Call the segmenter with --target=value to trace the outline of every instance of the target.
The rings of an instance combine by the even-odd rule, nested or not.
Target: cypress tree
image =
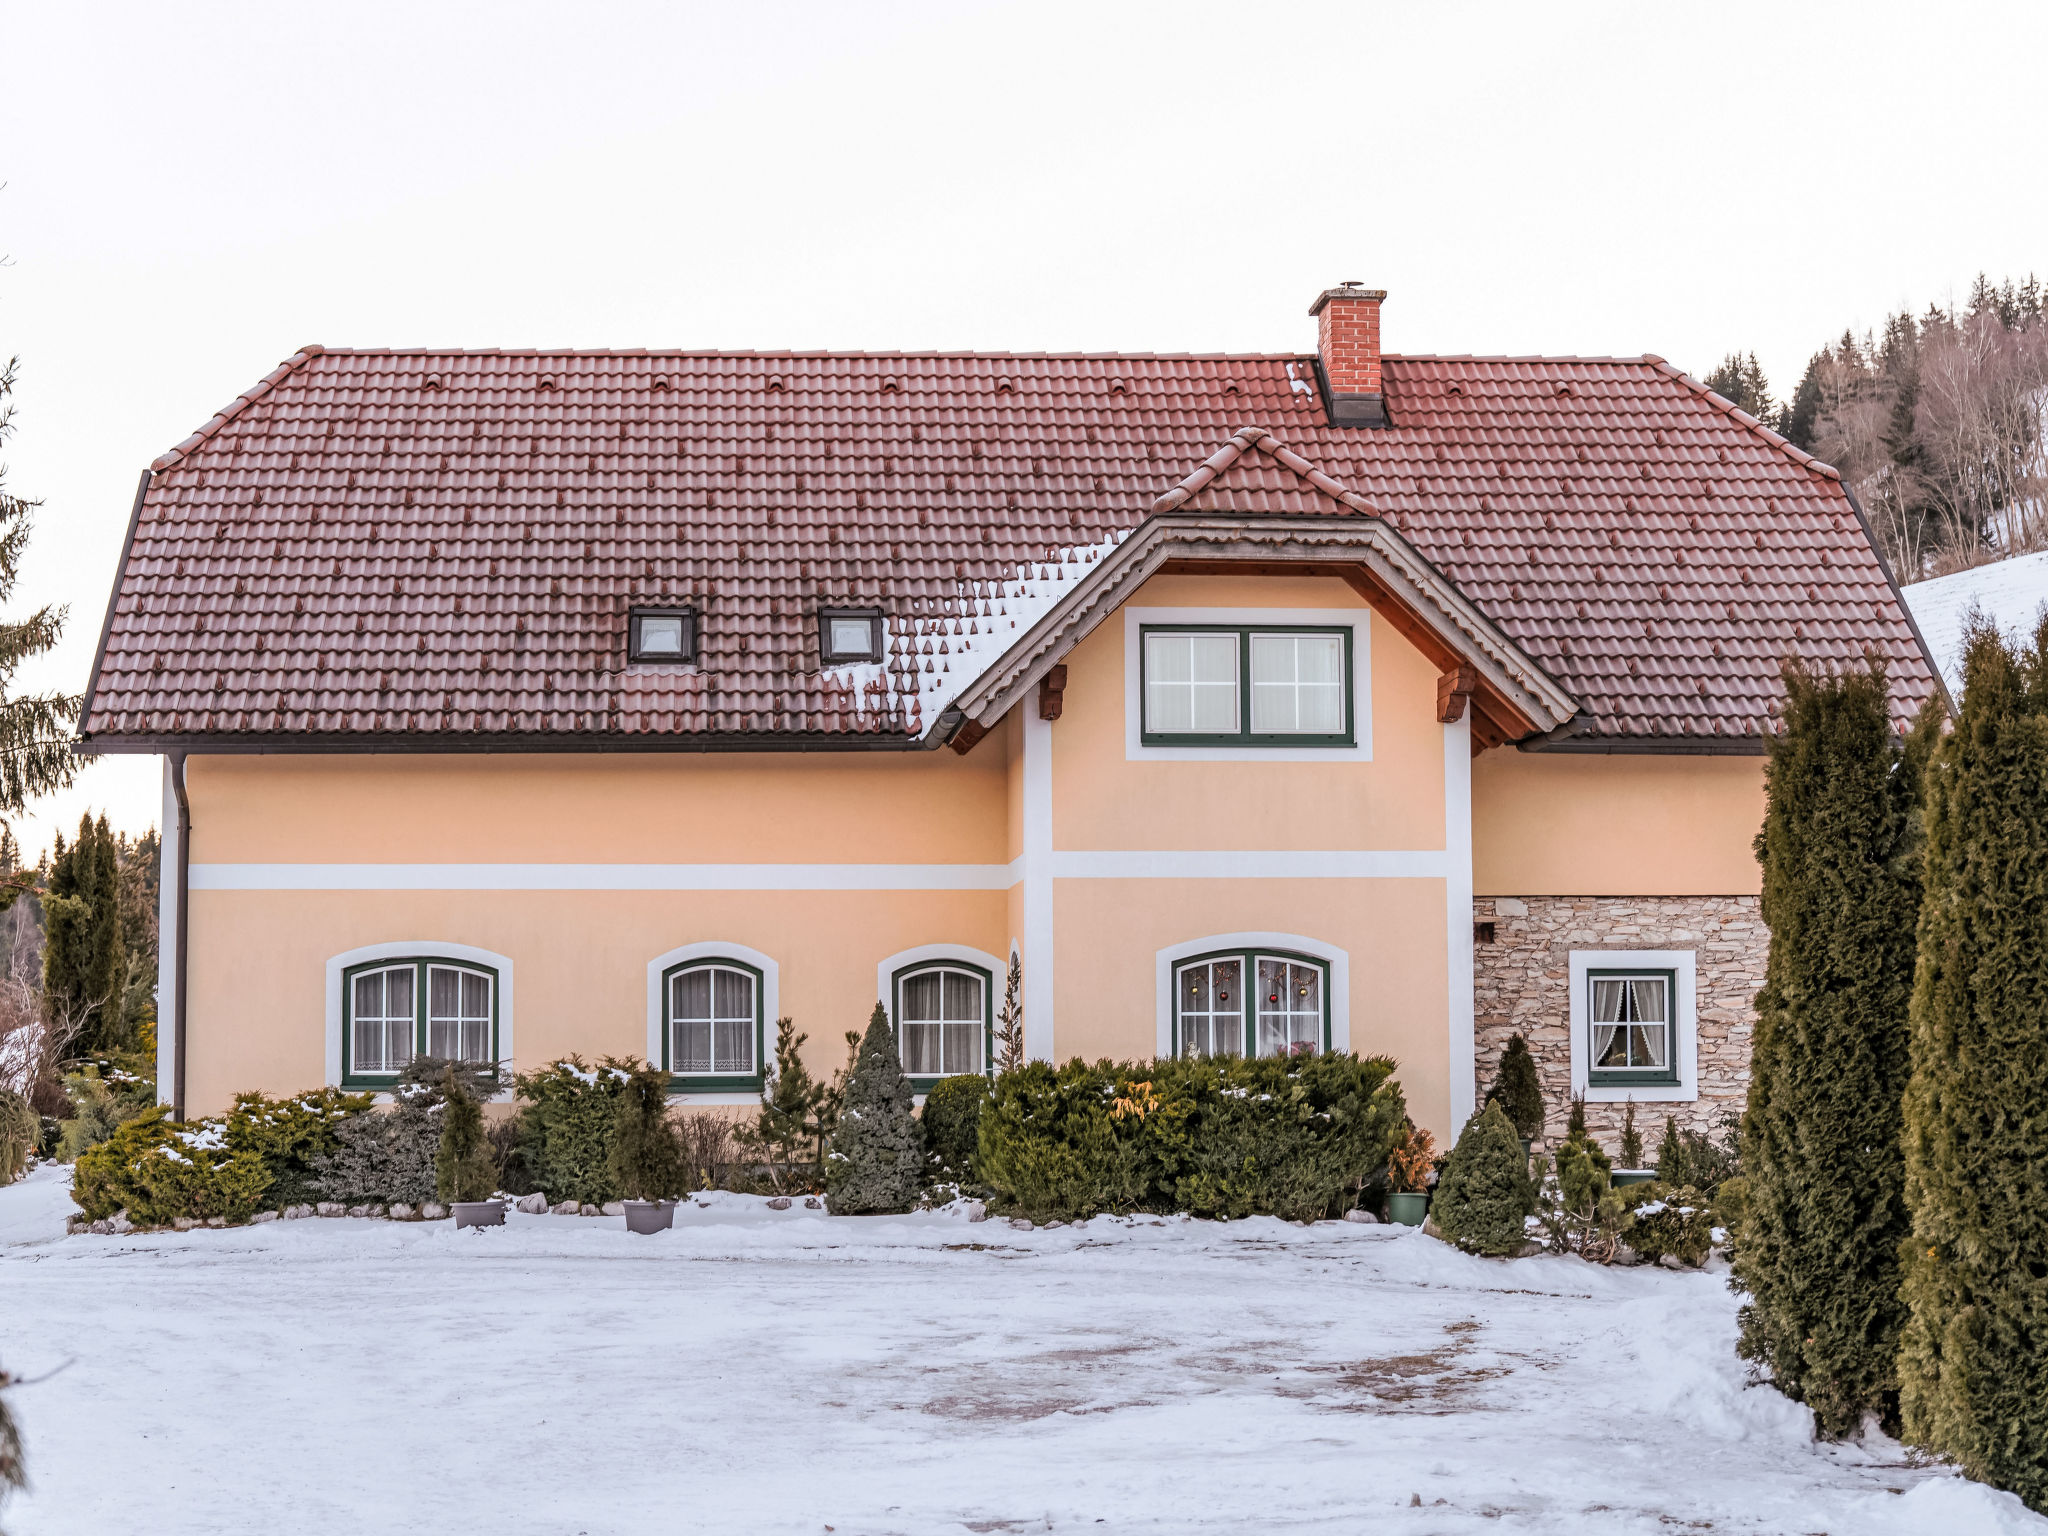
[[[103,814],[96,823],[89,814],[81,819],[76,843],[67,846],[59,833],[47,887],[42,899],[47,931],[44,965],[45,1000],[49,1018],[60,1030],[78,1030],[73,1048],[81,1056],[127,1045],[124,1000],[126,953],[122,938],[120,884],[117,849]]]
[[[656,1201],[681,1195],[684,1183],[682,1146],[677,1128],[668,1115],[667,1073],[646,1063],[634,1069],[617,1098],[609,1163],[611,1178],[627,1200]]]
[[[1967,641],[1964,699],[1956,727],[1935,753],[1927,778],[1926,882],[1911,1012],[1912,1071],[1904,1102],[1906,1197],[1913,1224],[1904,1255],[1906,1318],[1899,1367],[1905,1437],[1957,1461],[1969,1476],[2015,1492],[2035,1510],[2048,1511],[2048,815],[2048,621],[2027,653],[2015,656],[1992,630],[1980,627]]]
[[[437,1195],[443,1202],[468,1202],[488,1200],[496,1186],[496,1170],[478,1102],[452,1063],[442,1077],[441,1135],[434,1162]]]
[[[1523,1036],[1518,1032],[1511,1035],[1500,1061],[1495,1080],[1486,1097],[1486,1104],[1499,1103],[1520,1139],[1533,1139],[1541,1132],[1544,1116],[1543,1098],[1536,1067]]]
[[[1755,845],[1762,868],[1762,912],[1771,933],[1764,986],[1759,995],[1741,1154],[1749,1180],[1748,1213],[1735,1248],[1735,1280],[1748,1294],[1738,1348],[1786,1394],[1812,1408],[1819,1432],[1831,1439],[1853,1434],[1870,1412],[1897,1428],[1897,1343],[1905,1315],[1899,1299],[1898,1247],[1906,1232],[1900,1128],[1902,1096],[1909,1068],[1907,1011],[1914,971],[1913,925],[1921,896],[1919,786],[1939,717],[1930,712],[1902,748],[1891,728],[1882,666],[1825,678],[1788,664],[1783,731],[1771,741],[1765,776],[1767,817]]]
[[[886,1010],[877,1002],[846,1087],[828,1161],[828,1209],[834,1214],[899,1213],[914,1208],[921,1192],[924,1155],[922,1131],[914,1115],[912,1090],[902,1071],[894,1033]]]

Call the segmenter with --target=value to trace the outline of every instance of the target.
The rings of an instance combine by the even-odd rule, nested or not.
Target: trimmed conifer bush
[[[1834,1439],[1855,1433],[1869,1412],[1897,1428],[1896,1349],[1904,1314],[1899,1295],[1899,1245],[1906,1231],[1900,1105],[1909,1067],[1907,1014],[1914,967],[1913,925],[1920,901],[1918,789],[1936,721],[1931,714],[1903,749],[1889,722],[1885,676],[1881,666],[1825,678],[1788,664],[1782,733],[1772,738],[1765,774],[1766,818],[1756,846],[1762,866],[1762,913],[1771,933],[1765,984],[1759,995],[1742,1150],[1749,1182],[1747,1219],[1734,1262],[1737,1283],[1748,1293],[1739,1348],[1787,1395],[1812,1407],[1820,1434]],[[1659,1179],[1710,1191],[1721,1171],[1702,1167],[1701,1148],[1669,1129]]]
[[[2048,622],[2017,657],[1992,630],[1980,628],[1968,638],[1963,701],[1955,729],[1935,750],[1926,781],[1926,882],[1911,1010],[1911,1074],[1904,1100],[1905,1189],[1912,1225],[1904,1253],[1905,1320],[1899,1363],[1903,1426],[1908,1440],[1955,1459],[1969,1476],[2014,1492],[2035,1510],[2048,1511],[2048,921]],[[1759,1199],[1752,1169],[1751,1206]]]
[[[391,1108],[343,1116],[330,1124],[333,1149],[312,1159],[307,1185],[321,1198],[351,1203],[407,1203],[416,1206],[437,1198],[436,1160],[441,1134],[442,1082],[452,1064],[441,1058],[418,1057],[406,1065],[395,1088]],[[485,1098],[497,1090],[496,1068],[456,1066],[472,1097]]]
[[[522,1105],[518,1118],[525,1167],[536,1187],[554,1203],[567,1200],[602,1205],[621,1197],[611,1171],[611,1153],[617,1102],[631,1076],[634,1062],[605,1057],[594,1067],[587,1067],[580,1056],[573,1054],[516,1078],[516,1091]]]
[[[684,1186],[683,1157],[677,1128],[668,1115],[667,1073],[646,1064],[634,1069],[617,1098],[610,1158],[611,1179],[627,1200],[656,1201],[680,1196]]]
[[[1445,1238],[1470,1252],[1496,1256],[1513,1255],[1527,1239],[1524,1220],[1533,1207],[1522,1144],[1501,1100],[1494,1100],[1469,1120],[1443,1166],[1432,1207],[1432,1219]]]
[[[1487,1104],[1500,1103],[1519,1139],[1532,1140],[1541,1133],[1544,1119],[1544,1105],[1537,1069],[1524,1037],[1518,1032],[1511,1035],[1500,1061],[1495,1080],[1486,1097]]]
[[[916,1206],[923,1186],[924,1138],[914,1114],[912,1089],[901,1068],[894,1031],[885,1008],[877,1002],[848,1082],[829,1154],[827,1208],[834,1214],[902,1213]]]
[[[169,1109],[159,1107],[121,1126],[111,1137],[80,1155],[75,1165],[71,1197],[87,1218],[100,1219],[124,1210],[137,1226],[165,1226],[179,1219],[243,1221],[260,1209],[273,1178],[259,1155],[250,1151],[231,1152],[226,1145],[226,1122],[217,1119],[185,1124],[168,1119]]]
[[[435,1158],[436,1193],[442,1202],[470,1202],[487,1200],[496,1189],[496,1170],[480,1107],[451,1062],[441,1079],[441,1132]]]
[[[812,1076],[801,1054],[808,1035],[795,1030],[792,1018],[778,1020],[774,1059],[755,1123],[738,1125],[731,1134],[740,1151],[766,1171],[770,1185],[779,1194],[823,1188],[824,1117],[832,1089]]]
[[[982,1108],[989,1098],[989,1081],[980,1074],[965,1074],[940,1079],[928,1092],[920,1115],[926,1150],[927,1178],[931,1183],[970,1184]]]

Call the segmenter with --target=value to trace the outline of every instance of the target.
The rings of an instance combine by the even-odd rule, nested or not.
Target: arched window
[[[415,1056],[423,1054],[478,1063],[499,1061],[498,1022],[498,975],[493,968],[433,958],[399,958],[369,962],[344,969],[342,980],[342,1042],[343,1086],[388,1087]]]
[[[944,1076],[984,1073],[991,1025],[990,1008],[991,975],[984,968],[957,961],[934,961],[907,967],[894,973],[895,1021],[903,1070],[920,1092]]]
[[[1242,950],[1217,952],[1187,959],[1176,965],[1174,991],[1175,1053],[1184,1056],[1243,1054],[1270,1056],[1309,1054],[1330,1048],[1328,962],[1297,954]]]
[[[734,958],[696,959],[672,967],[664,974],[665,1023],[662,1064],[679,1085],[693,1089],[756,1088],[761,1080],[763,1048],[763,979],[760,969]]]

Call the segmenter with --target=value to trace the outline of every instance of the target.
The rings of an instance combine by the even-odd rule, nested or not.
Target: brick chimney
[[[1318,320],[1318,350],[1330,422],[1337,426],[1381,427],[1387,424],[1381,382],[1380,306],[1387,293],[1349,282],[1319,294],[1309,313]]]

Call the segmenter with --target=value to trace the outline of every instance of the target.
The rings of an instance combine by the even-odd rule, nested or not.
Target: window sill
[[[762,1075],[745,1076],[679,1075],[671,1074],[668,1081],[668,1091],[672,1094],[747,1092],[758,1094],[763,1090],[764,1082]]]
[[[1616,1073],[1595,1071],[1588,1074],[1587,1088],[1635,1090],[1640,1089],[1666,1089],[1675,1090],[1680,1087],[1679,1077],[1674,1073],[1662,1073],[1654,1075],[1627,1075]]]
[[[1233,748],[1251,750],[1319,749],[1337,751],[1356,749],[1357,742],[1351,735],[1335,736],[1297,735],[1263,736],[1239,734],[1215,735],[1144,732],[1140,736],[1140,746],[1149,749],[1202,748]]]

